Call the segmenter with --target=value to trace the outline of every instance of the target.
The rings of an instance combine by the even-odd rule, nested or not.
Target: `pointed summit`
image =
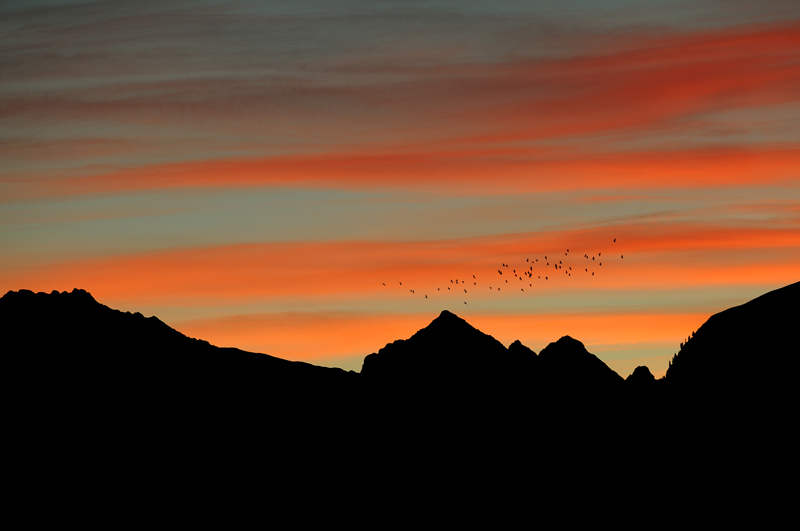
[[[555,352],[568,355],[574,355],[580,352],[587,352],[584,345],[579,341],[568,335],[562,337],[557,341],[549,344],[546,348],[541,351],[540,355],[550,356],[555,355]]]
[[[509,358],[507,349],[496,339],[478,330],[453,313],[445,310],[426,327],[420,330],[407,340],[399,340],[387,345],[376,353],[370,354],[365,358],[361,373],[367,376],[379,379],[425,381],[460,378],[473,378],[480,374],[484,374],[497,364]]]
[[[523,344],[522,344],[520,340],[515,340],[508,348],[509,353],[517,356],[524,357],[536,358],[536,353],[531,349]]]
[[[464,327],[475,329],[463,319],[459,317],[455,314],[447,310],[443,310],[438,317],[435,318],[426,328],[432,327],[436,328]]]
[[[464,334],[491,337],[481,332],[455,314],[447,310],[443,310],[438,317],[433,320],[428,326],[420,330],[412,336],[408,341],[412,340],[418,336],[435,340],[440,336],[445,336],[456,337]]]

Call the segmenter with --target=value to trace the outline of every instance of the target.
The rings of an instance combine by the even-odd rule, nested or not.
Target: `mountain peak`
[[[637,366],[633,372],[626,378],[626,381],[638,385],[647,384],[655,382],[655,378],[652,374],[650,370],[647,366]]]
[[[540,356],[544,356],[544,359],[556,357],[571,356],[589,354],[583,343],[567,335],[565,335],[558,340],[549,344],[540,352]]]
[[[536,357],[536,353],[528,347],[523,344],[520,340],[515,340],[508,348],[509,353],[526,356],[532,357]]]
[[[495,363],[498,359],[506,357],[507,350],[499,341],[475,328],[452,312],[445,310],[427,326],[421,329],[406,340],[399,340],[388,344],[378,352],[366,356],[361,373],[386,377],[425,378],[435,375],[441,377],[457,372],[474,371],[482,365]]]
[[[430,324],[439,323],[454,323],[465,324],[471,327],[466,321],[454,313],[447,310],[443,310]]]
[[[452,334],[476,332],[481,333],[466,321],[455,314],[447,310],[443,310],[428,326],[418,331],[416,335],[423,332],[427,333],[448,334]]]
[[[569,336],[563,336],[558,341],[551,343],[540,352],[538,357],[543,369],[551,373],[556,380],[560,381],[562,385],[567,384],[573,386],[615,385],[624,381],[619,375],[593,354],[587,351],[583,343]]]
[[[569,346],[586,350],[584,344],[580,341],[575,339],[568,335],[565,335],[555,342],[557,345],[564,346]]]

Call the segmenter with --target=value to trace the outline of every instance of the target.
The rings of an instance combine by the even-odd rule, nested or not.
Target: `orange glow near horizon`
[[[483,5],[481,11],[408,6],[409,24],[398,24],[394,6],[338,6],[336,17],[299,12],[290,16],[267,1],[242,7],[234,0],[205,8],[216,29],[199,37],[195,12],[164,14],[141,2],[86,18],[87,8],[66,3],[37,10],[11,6],[0,20],[0,34],[10,34],[0,67],[0,281],[3,290],[86,290],[108,307],[153,314],[184,333],[215,343],[297,360],[355,364],[390,341],[409,337],[446,308],[507,345],[516,338],[537,351],[564,334],[577,338],[625,377],[643,359],[659,377],[682,339],[726,303],[799,281],[800,247],[800,17],[771,5],[650,5],[611,10],[605,3],[581,3],[580,9],[539,3]]]
[[[593,229],[433,242],[317,242],[260,244],[188,249],[81,260],[8,270],[4,276],[7,283],[44,291],[77,287],[87,289],[101,299],[139,301],[168,299],[238,301],[259,298],[350,298],[374,295],[391,299],[407,297],[413,288],[418,297],[436,295],[437,287],[446,292],[450,280],[466,281],[473,298],[492,285],[513,291],[530,288],[530,293],[602,288],[635,289],[642,287],[661,288],[751,283],[755,279],[769,278],[776,282],[791,283],[798,273],[795,261],[772,262],[768,253],[760,258],[756,251],[777,249],[796,257],[800,251],[800,231],[794,229],[768,230],[676,225]],[[530,271],[534,278],[513,277],[513,269]],[[563,265],[557,270],[543,257],[549,254]],[[513,266],[501,275],[496,272],[503,262]],[[572,247],[569,257],[560,251]],[[587,253],[596,260],[582,257]],[[716,258],[714,252],[726,253]],[[618,243],[610,241],[617,235]]]
[[[205,339],[218,346],[232,346],[246,350],[265,353],[282,358],[320,364],[350,364],[346,369],[358,371],[365,356],[398,339],[405,339],[428,324],[439,312],[435,310],[427,313],[407,314],[315,313],[291,313],[244,315],[168,323],[186,335]],[[594,353],[625,378],[637,365],[648,365],[657,378],[666,372],[666,361],[638,351],[636,347],[668,344],[677,352],[679,343],[706,320],[710,315],[689,313],[660,314],[656,313],[612,313],[608,314],[573,314],[497,315],[473,314],[468,317],[468,322],[483,332],[493,336],[507,346],[517,339],[536,352],[565,335],[569,335],[583,342],[589,351]],[[633,349],[634,357],[610,356],[597,350],[609,345]]]
[[[445,308],[466,318],[469,323],[508,345],[516,338],[537,351],[563,335],[574,336],[624,377],[638,365],[648,365],[657,377],[664,374],[666,361],[681,340],[721,307],[702,313],[685,309],[670,313],[647,311],[625,312],[613,300],[625,291],[721,287],[752,284],[766,278],[779,285],[795,282],[800,250],[800,230],[763,230],[679,225],[671,227],[621,227],[615,244],[608,228],[434,242],[318,242],[199,248],[56,264],[51,268],[22,268],[14,282],[41,291],[79,287],[89,290],[99,301],[124,310],[138,304],[215,306],[228,307],[226,316],[168,322],[182,332],[220,346],[231,346],[284,358],[358,369],[364,356],[392,341],[409,337]],[[599,294],[585,309],[564,313],[547,309],[567,296]],[[238,309],[254,303],[272,305],[276,310],[244,314]],[[277,309],[299,304],[321,307],[318,311],[287,311]],[[777,265],[769,261],[775,250],[789,254]],[[336,308],[369,305],[372,311],[343,311]],[[533,267],[533,278],[512,276]],[[584,251],[592,247],[606,251],[586,253],[597,259],[585,258]],[[739,263],[730,263],[736,253],[743,255]],[[573,264],[572,277],[566,276],[569,264]],[[570,254],[561,253],[569,242]],[[561,271],[552,266],[562,260]],[[670,353],[653,354],[658,348]],[[596,276],[582,270],[586,265]]]

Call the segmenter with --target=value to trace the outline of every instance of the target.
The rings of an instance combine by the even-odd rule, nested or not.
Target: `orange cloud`
[[[42,264],[7,263],[1,282],[10,289],[61,290],[76,287],[87,289],[101,300],[150,301],[240,303],[244,301],[344,301],[362,299],[390,301],[451,296],[468,290],[469,300],[490,300],[489,286],[500,287],[502,296],[531,294],[590,289],[655,289],[728,284],[790,283],[797,280],[797,265],[800,261],[800,233],[793,227],[782,229],[744,229],[684,223],[639,223],[619,226],[425,242],[363,242],[355,241],[272,243],[183,249]],[[514,276],[513,269],[532,272],[533,278]],[[562,261],[562,269],[554,269],[555,260]]]
[[[299,147],[307,155],[258,156],[144,166],[79,177],[42,178],[31,183],[30,175],[7,175],[8,197],[112,192],[187,187],[316,186],[357,189],[422,188],[463,193],[497,193],[575,189],[687,187],[774,183],[797,179],[800,151],[795,144],[728,145],[724,148],[692,147],[688,140],[681,149],[633,151],[616,143],[617,132],[642,136],[665,131],[690,133],[712,113],[749,108],[757,117],[759,109],[780,104],[798,105],[800,90],[800,23],[775,25],[759,25],[699,31],[611,36],[584,55],[547,59],[517,59],[500,63],[465,63],[424,66],[388,63],[383,70],[402,72],[402,82],[386,83],[384,75],[359,85],[306,90],[257,86],[246,91],[248,99],[264,92],[278,101],[292,93],[298,116],[318,125],[289,133],[290,118],[255,120],[276,127],[247,138],[248,153],[256,152],[261,133],[273,138],[316,138],[314,146]],[[45,98],[59,112],[80,102],[76,116],[86,116],[87,108],[129,105],[133,108],[118,119],[146,114],[153,119],[170,112],[204,115],[203,105],[216,108],[226,92],[218,80],[211,83],[208,94],[192,85],[170,86],[176,96],[169,106],[151,96],[161,91],[122,88],[126,96],[109,98],[103,91],[96,103],[75,95],[65,100]],[[30,101],[11,100],[2,112],[13,114],[29,107],[50,116],[38,95]],[[239,115],[230,125],[217,115],[219,142],[229,144],[222,130],[240,131]],[[557,139],[559,147],[529,148],[525,141]],[[323,116],[324,109],[335,108],[346,100],[344,116]],[[378,111],[385,125],[377,133],[372,123]],[[232,153],[243,149],[238,135],[234,147]],[[179,96],[186,92],[193,96],[184,104]],[[330,98],[327,105],[314,104],[320,98]],[[235,108],[262,108],[254,104]],[[142,102],[135,98],[143,90]]]
[[[68,177],[27,181],[21,178],[14,184],[16,190],[10,190],[10,197],[50,196],[181,188],[229,188],[273,186],[346,188],[356,190],[404,189],[429,189],[457,195],[474,193],[489,194],[574,190],[685,188],[778,184],[796,180],[800,159],[800,148],[787,147],[771,149],[703,149],[687,151],[590,154],[556,152],[545,154],[538,150],[496,150],[378,155],[330,155],[286,157],[258,160],[233,160],[181,163],[133,169],[85,177]]]
[[[351,143],[362,145],[376,140],[418,145],[457,137],[514,141],[618,131],[622,129],[658,127],[677,118],[709,111],[797,101],[800,79],[796,66],[800,48],[800,23],[793,21],[779,24],[757,24],[709,30],[631,32],[593,36],[591,48],[554,58],[525,57],[516,49],[509,60],[494,62],[463,56],[454,58],[432,54],[421,61],[405,54],[386,58],[378,65],[348,65],[348,60],[326,65],[323,71],[330,77],[311,81],[296,75],[239,79],[238,84],[208,75],[198,79],[175,79],[96,86],[79,86],[71,91],[8,95],[0,117],[17,119],[112,120],[125,123],[182,124],[188,115],[195,117],[191,124],[226,134],[257,133],[274,138],[335,138],[340,145]],[[378,112],[386,126],[377,129],[371,124]],[[206,124],[202,117],[214,120]]]
[[[495,80],[480,97],[492,102],[492,91],[505,91],[507,103],[479,109],[480,119],[489,124],[503,124],[498,133],[482,140],[506,141],[614,131],[627,128],[652,129],[686,116],[712,111],[796,102],[800,91],[800,73],[796,67],[800,52],[800,27],[796,22],[788,25],[763,25],[697,32],[656,34],[652,36],[624,36],[589,55],[574,58],[523,62],[498,66],[498,75],[483,73],[475,75]]]

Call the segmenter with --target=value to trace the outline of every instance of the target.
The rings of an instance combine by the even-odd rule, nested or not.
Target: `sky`
[[[424,327],[446,308],[507,345],[518,339],[537,352],[565,334],[578,339],[624,378],[642,364],[660,378],[680,343],[713,314],[800,279],[800,4],[795,1],[504,1],[480,2],[23,1],[0,4],[0,291],[85,289],[111,308],[154,315],[188,336],[284,358],[359,371],[365,356]]]

